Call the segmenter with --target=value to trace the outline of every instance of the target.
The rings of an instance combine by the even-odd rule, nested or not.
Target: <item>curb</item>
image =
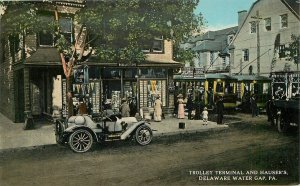
[[[215,131],[219,131],[229,129],[228,125],[227,127],[214,128],[204,129],[197,129],[187,130],[183,129],[180,131],[171,132],[163,133],[156,132],[156,134],[154,131],[153,136],[153,137],[172,136],[182,134],[200,133],[205,132]]]
[[[220,131],[229,129],[229,127],[226,123],[227,126],[217,128],[201,129],[193,129],[189,130],[185,129],[181,129],[180,131],[168,132],[163,133],[155,131],[153,133],[153,138],[166,137],[170,136],[174,136],[184,134],[192,134],[206,132],[216,131]],[[59,145],[55,143],[53,144],[48,144],[32,146],[24,147],[9,148],[5,149],[0,149],[0,155],[7,152],[21,151],[26,150],[44,149],[48,147],[56,146],[59,147],[63,147],[63,145]]]

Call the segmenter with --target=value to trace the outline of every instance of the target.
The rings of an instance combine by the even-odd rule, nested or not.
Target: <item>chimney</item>
[[[240,29],[240,27],[241,27],[243,23],[246,18],[248,12],[246,11],[248,10],[241,10],[243,11],[239,11],[238,14],[238,29]]]

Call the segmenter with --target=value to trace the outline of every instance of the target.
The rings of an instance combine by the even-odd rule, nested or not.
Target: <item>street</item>
[[[256,184],[299,184],[299,133],[293,129],[286,134],[278,133],[275,128],[268,124],[264,115],[254,118],[250,117],[249,114],[238,114],[242,121],[229,125],[229,130],[211,131],[200,133],[154,138],[151,144],[143,147],[137,145],[133,142],[113,142],[100,145],[96,143],[92,152],[81,154],[73,153],[68,147],[52,145],[43,147],[18,149],[0,152],[0,178],[2,186],[7,185],[185,185]],[[222,175],[216,178],[216,174]]]

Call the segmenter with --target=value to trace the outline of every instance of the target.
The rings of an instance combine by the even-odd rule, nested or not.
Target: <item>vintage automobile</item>
[[[297,127],[299,127],[300,120],[299,116],[300,112],[300,99],[298,98],[293,98],[295,99],[283,100],[273,100],[270,105],[270,110],[268,114],[269,119],[272,125],[276,124],[277,130],[280,132],[286,132],[288,128],[292,126]]]
[[[57,120],[55,124],[55,130],[56,140],[58,144],[69,144],[70,148],[75,152],[81,153],[86,152],[91,149],[95,141],[96,142],[101,143],[101,142],[131,139],[135,139],[138,144],[143,146],[148,144],[152,141],[153,133],[151,128],[149,124],[145,121],[139,121],[134,117],[124,117],[120,119],[114,115],[103,115],[99,117],[92,117],[88,115],[80,115],[76,116],[72,116],[65,122],[62,120]]]

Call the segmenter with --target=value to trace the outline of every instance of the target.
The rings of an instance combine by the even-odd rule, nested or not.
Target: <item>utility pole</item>
[[[257,76],[261,75],[260,74],[260,38],[259,27],[259,23],[262,18],[259,17],[259,12],[258,9],[256,12],[256,16],[252,16],[251,18],[256,19],[256,25],[257,41]]]

